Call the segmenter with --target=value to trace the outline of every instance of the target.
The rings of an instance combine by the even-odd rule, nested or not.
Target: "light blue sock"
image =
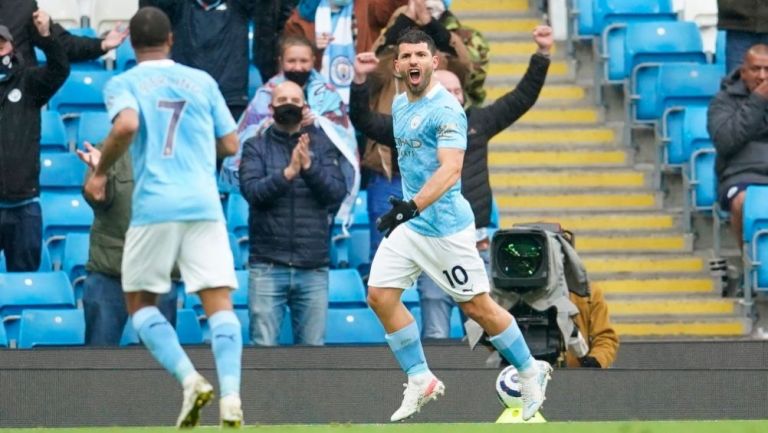
[[[181,346],[174,328],[160,312],[156,306],[142,308],[132,316],[132,324],[143,342],[155,359],[181,383],[189,375],[196,371],[193,365]]]
[[[391,334],[384,335],[386,340],[394,354],[403,371],[409,376],[429,372],[422,345],[420,340],[420,336],[416,321],[399,330]]]
[[[500,334],[491,337],[490,341],[502,356],[516,368],[519,372],[523,372],[534,366],[534,360],[517,324],[516,320],[513,318],[509,327]]]
[[[242,341],[241,325],[234,312],[230,310],[224,310],[213,314],[208,320],[211,332],[212,349],[216,363],[221,397],[240,394],[241,373]]]

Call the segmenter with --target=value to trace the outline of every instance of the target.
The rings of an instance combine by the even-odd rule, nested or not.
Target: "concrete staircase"
[[[577,80],[576,62],[567,56],[562,45],[554,52],[546,86],[536,106],[514,125],[491,140],[489,160],[492,187],[502,214],[502,228],[518,222],[556,221],[576,233],[576,246],[586,263],[591,279],[606,292],[612,318],[622,338],[737,337],[751,333],[751,322],[746,320],[735,300],[720,298],[709,275],[706,251],[694,251],[694,237],[682,229],[679,203],[675,209],[651,183],[651,165],[636,162],[633,149],[621,141],[621,122],[607,122],[605,110],[593,104],[591,80]],[[528,0],[464,0],[453,4],[452,9],[465,24],[482,31],[491,42],[491,67],[486,85],[490,101],[511,90],[525,71],[530,55],[536,50],[529,34],[541,19],[529,9]]]

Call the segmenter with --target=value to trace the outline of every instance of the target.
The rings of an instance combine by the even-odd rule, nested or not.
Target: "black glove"
[[[383,232],[385,237],[388,237],[397,226],[419,215],[419,211],[413,199],[407,202],[390,195],[389,202],[392,206],[391,210],[377,219],[376,224],[377,229],[381,232]]]
[[[602,367],[596,359],[596,358],[587,355],[579,359],[579,360],[581,367],[586,368],[602,368]]]

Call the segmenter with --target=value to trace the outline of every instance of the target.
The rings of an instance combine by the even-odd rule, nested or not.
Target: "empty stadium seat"
[[[600,33],[595,31],[594,22],[594,13],[593,0],[571,0],[571,14],[573,18],[572,25],[576,37],[589,38]]]
[[[327,317],[325,341],[328,344],[348,344],[381,343],[385,342],[385,331],[373,311],[368,308],[340,308],[338,309],[329,309]]]
[[[593,35],[600,35],[606,27],[616,23],[631,23],[649,21],[673,21],[677,19],[677,14],[674,12],[672,2],[668,0],[640,1],[634,0],[591,0],[593,3]]]
[[[76,299],[82,299],[83,286],[86,276],[86,271],[85,267],[88,261],[89,256],[89,241],[90,235],[87,233],[68,233],[65,238],[64,242],[62,270],[67,274],[73,287],[75,293]]]
[[[137,61],[134,50],[129,39],[126,39],[116,50],[116,70],[120,72],[126,71],[137,65]]]
[[[41,201],[43,225],[43,238],[48,246],[50,253],[55,262],[63,253],[63,242],[67,233],[76,232],[87,233],[93,221],[93,211],[80,194],[66,191],[42,191],[41,196]]]
[[[46,190],[67,190],[74,193],[79,193],[84,183],[85,175],[87,168],[75,153],[42,153],[40,159],[40,175],[39,179],[41,189]]]
[[[41,111],[41,133],[40,144],[41,152],[67,152],[69,148],[66,129],[59,112],[55,111]]]
[[[342,236],[342,221],[335,219],[331,234],[331,262],[332,266],[342,268],[347,267],[358,268],[363,265],[370,263],[370,233],[371,227],[368,212],[367,199],[367,195],[366,191],[359,191],[353,211],[353,218],[352,223],[348,228],[348,237]]]
[[[233,259],[236,270],[242,270],[248,268],[248,255],[243,253],[240,248],[240,246],[234,234],[228,232],[228,239],[230,246],[231,251],[233,255]]]
[[[108,135],[112,125],[108,113],[98,111],[94,112],[83,112],[80,116],[78,124],[77,141],[77,147],[84,150],[84,142],[86,141],[94,145],[100,144]]]
[[[746,196],[743,211],[743,233],[745,270],[744,268],[745,286],[745,292],[768,291],[768,186],[749,186],[746,191]]]
[[[75,302],[72,287],[65,273],[60,271],[54,272],[12,273],[0,273],[0,313],[4,316],[18,314],[22,310],[28,308],[74,308]]]
[[[195,311],[190,309],[179,309],[177,312],[175,328],[181,344],[203,344],[203,331]]]
[[[636,123],[654,122],[660,119],[666,111],[675,107],[707,106],[714,95],[719,91],[720,83],[724,71],[720,65],[693,63],[675,63],[654,64],[650,63],[637,66],[630,81],[631,95],[628,99],[630,103],[630,116],[629,121]]]
[[[88,111],[106,111],[103,95],[103,90],[106,84],[114,75],[112,71],[98,70],[72,70],[68,79],[55,95],[51,99],[49,103],[49,109],[55,110],[62,114],[78,113]]]
[[[75,28],[80,26],[82,21],[82,14],[78,0],[38,0],[37,3],[39,8],[46,11],[50,15],[52,19],[66,28]]]
[[[692,153],[690,165],[690,179],[689,181],[691,197],[691,205],[694,210],[710,212],[717,198],[717,179],[715,171],[715,166],[716,152],[714,147],[709,147],[700,149]]]
[[[701,148],[712,147],[707,127],[707,106],[694,106],[666,113],[662,123],[662,140],[665,147],[664,152],[663,163],[668,166],[680,166],[688,163],[693,152]]]
[[[128,346],[141,344],[140,338],[134,328],[131,320],[130,319],[126,321],[124,326],[120,341],[120,346]]]
[[[704,50],[707,54],[714,55],[716,47],[718,16],[718,7],[717,0],[685,0],[681,15],[683,20],[695,22],[699,28],[702,38]]]
[[[5,330],[5,326],[1,321],[0,323],[0,347],[8,347],[8,340],[7,335]]]
[[[459,339],[463,337],[465,333],[463,325],[461,318],[459,307],[455,306],[452,310],[451,314],[450,323],[450,331],[449,338]]]
[[[702,46],[701,36],[695,23],[689,22],[658,21],[624,24],[613,24],[607,27],[603,35],[602,43],[603,51],[603,77],[610,83],[620,83],[625,79],[630,77],[637,66],[644,63],[683,62],[706,63],[707,59]]]
[[[420,299],[419,292],[417,288],[418,282],[410,288],[404,290],[402,295],[401,300],[407,307],[415,306],[420,304]],[[429,277],[425,275],[426,279]]]
[[[91,22],[93,27],[97,30],[99,34],[111,30],[119,23],[127,26],[129,21],[138,10],[139,4],[139,0],[97,0],[92,2],[91,14]]]
[[[329,292],[328,297],[330,308],[345,307],[366,307],[366,295],[361,276],[356,269],[334,269],[329,271]]]
[[[238,283],[238,288],[231,293],[232,302],[235,308],[248,308],[249,284],[249,271],[245,270],[236,271],[236,276]]]
[[[263,80],[258,69],[254,65],[249,65],[249,73],[248,90],[249,100],[253,98],[256,92],[263,84]],[[252,51],[249,47],[249,51],[253,52]]]
[[[231,193],[227,199],[226,208],[226,215],[228,231],[236,236],[239,242],[247,241],[248,235],[248,225],[249,205],[243,196],[238,193]]]
[[[22,312],[19,328],[18,348],[25,349],[42,346],[78,346],[84,344],[85,336],[85,321],[83,310],[76,309],[39,310],[29,309]]]

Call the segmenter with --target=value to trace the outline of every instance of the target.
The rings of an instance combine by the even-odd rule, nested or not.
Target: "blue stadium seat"
[[[726,31],[720,30],[717,34],[716,43],[716,47],[714,59],[713,63],[721,66],[723,71],[723,75],[728,75],[731,71],[726,71]]]
[[[712,147],[707,129],[707,107],[699,105],[685,108],[685,110],[676,110],[668,112],[662,120],[662,135],[663,155],[662,162],[668,166],[679,166],[688,163],[692,154],[698,149]]]
[[[768,186],[748,186],[743,211],[743,233],[745,264],[744,276],[745,280],[745,291],[750,288],[754,291],[768,291]]]
[[[401,301],[408,307],[416,306],[420,304],[420,299],[419,292],[417,288],[418,282],[410,288],[404,290],[401,299]]]
[[[589,38],[600,33],[595,31],[594,22],[594,0],[571,0],[571,12],[573,17],[572,26],[575,32],[575,36],[581,38]]]
[[[83,112],[80,116],[78,124],[77,141],[77,148],[84,149],[84,142],[87,141],[95,146],[103,141],[109,133],[112,125],[107,112],[93,111],[95,112]]]
[[[190,309],[178,309],[176,317],[176,331],[181,344],[203,344],[203,331],[195,311]]]
[[[458,306],[455,306],[452,310],[451,314],[450,323],[450,331],[449,338],[459,339],[464,337],[465,333],[460,313]]]
[[[331,308],[346,307],[366,307],[366,295],[361,276],[356,269],[334,269],[329,271],[329,304]]]
[[[76,309],[39,310],[29,309],[22,312],[19,329],[18,348],[25,349],[42,346],[80,346],[84,344],[85,336],[85,321],[83,310]]]
[[[634,0],[583,0],[578,2],[580,7],[592,11],[591,23],[588,17],[582,18],[583,13],[579,13],[579,35],[600,35],[608,26],[618,23],[622,24],[649,21],[674,21],[678,18],[674,10],[671,0],[638,1]],[[589,33],[582,32],[582,25],[584,31]],[[584,4],[591,3],[591,5]]]
[[[135,53],[132,46],[130,42],[130,38],[127,38],[116,50],[116,70],[119,72],[127,71],[133,67],[137,64]]]
[[[124,326],[122,336],[121,334],[120,346],[128,346],[141,344],[140,338],[134,328],[131,320],[130,319],[126,321]]]
[[[8,347],[8,340],[5,328],[5,326],[1,321],[0,324],[0,347]]]
[[[20,311],[26,308],[74,308],[75,302],[72,287],[65,273],[60,271],[53,272],[13,273],[0,273],[0,314],[4,316],[19,314]]]
[[[93,213],[91,208],[79,193],[75,193],[63,191],[42,191],[41,196],[41,202],[43,222],[43,238],[47,244],[52,257],[55,262],[63,253],[63,241],[66,234],[73,232],[88,233],[93,220]]]
[[[113,72],[104,70],[72,70],[68,79],[64,84],[49,102],[49,109],[57,111],[62,114],[77,113],[88,111],[106,111],[103,94],[103,89],[108,81],[114,76]]]
[[[385,343],[384,339],[385,331],[373,311],[368,308],[357,308],[343,309],[329,309],[327,319],[325,341],[328,344],[349,344],[372,343]]]
[[[603,65],[603,78],[610,83],[621,83],[625,79],[630,77],[637,66],[644,63],[683,62],[706,63],[707,59],[703,49],[701,37],[697,26],[694,22],[652,21],[626,24],[615,24],[607,27],[603,34],[602,45],[604,51],[602,56],[605,61]]]
[[[231,293],[232,301],[235,308],[248,308],[248,300],[249,292],[248,294],[249,282],[249,271],[245,270],[236,271],[236,275],[239,287]]]
[[[673,63],[654,64],[650,63],[637,66],[630,82],[631,95],[628,99],[631,108],[630,121],[636,123],[648,123],[658,121],[667,110],[677,107],[702,106],[707,106],[714,95],[719,91],[720,83],[723,74],[722,67],[718,65],[693,63]]]
[[[41,111],[41,131],[40,146],[41,152],[67,152],[69,147],[66,128],[59,112],[55,111]]]
[[[248,238],[248,225],[249,205],[243,196],[238,193],[231,193],[227,199],[226,208],[226,215],[228,231],[236,236],[239,243],[241,243]]]
[[[367,191],[359,191],[353,211],[353,218],[351,226],[348,229],[349,237],[342,237],[342,222],[338,219],[335,220],[331,233],[331,262],[332,266],[342,268],[346,267],[357,268],[363,265],[370,263],[370,234],[371,226],[369,218],[367,202]]]
[[[42,153],[40,159],[40,187],[44,190],[66,190],[73,193],[79,193],[83,187],[87,167],[79,158],[75,153]]]
[[[248,256],[247,251],[241,251],[241,247],[238,242],[234,234],[228,232],[228,238],[231,251],[233,255],[234,264],[236,270],[242,270],[248,268]]]
[[[62,270],[67,274],[74,289],[76,299],[82,299],[83,286],[86,276],[86,271],[85,266],[88,261],[90,235],[87,233],[68,233],[64,239],[63,262]]]
[[[712,207],[717,199],[717,179],[715,171],[715,166],[716,152],[713,146],[706,148],[702,148],[694,152],[691,157],[690,170],[691,202],[693,209],[700,211],[712,211]]]
[[[414,318],[417,324],[418,329],[420,330],[420,335],[423,328],[423,318],[422,311],[420,306],[414,306],[410,308],[409,307],[409,311]]]

